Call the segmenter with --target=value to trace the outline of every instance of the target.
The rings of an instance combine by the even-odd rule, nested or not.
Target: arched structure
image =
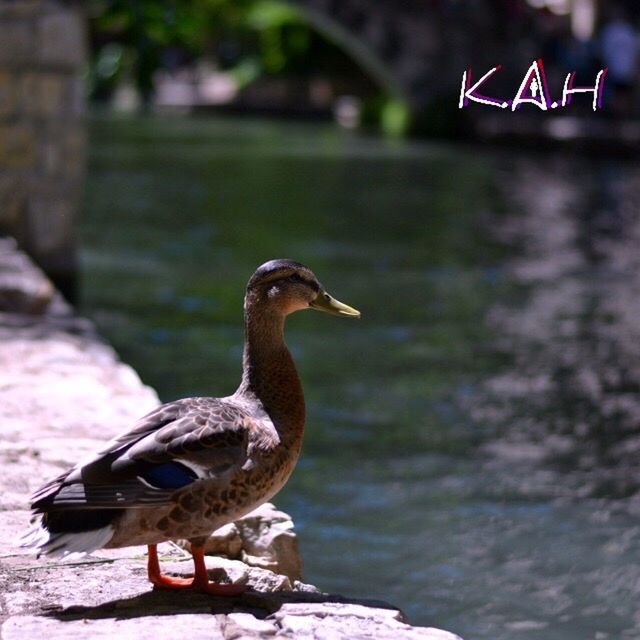
[[[438,97],[458,93],[463,71],[471,65],[478,69],[499,64],[508,65],[527,64],[513,45],[527,31],[530,12],[514,10],[518,3],[507,0],[477,0],[473,2],[452,2],[448,0],[314,0],[289,0],[302,11],[312,25],[352,56],[372,77],[392,94],[404,97],[417,113],[424,110]]]
[[[503,68],[491,80],[491,90],[505,99],[513,96],[531,63],[542,56],[551,68],[576,56],[575,50],[585,47],[571,38],[590,38],[598,21],[598,9],[606,16],[606,5],[595,0],[545,0],[510,0],[286,0],[300,9],[312,25],[349,54],[367,73],[390,93],[405,98],[415,116],[433,118],[455,120],[463,72],[472,67],[476,79],[498,64]],[[573,70],[555,68],[555,80]],[[562,88],[561,84],[553,87],[554,93]],[[453,131],[446,124],[444,130]]]

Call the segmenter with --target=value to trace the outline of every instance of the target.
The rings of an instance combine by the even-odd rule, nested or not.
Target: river
[[[619,640],[640,638],[640,170],[637,164],[573,155],[418,142],[394,142],[338,130],[330,125],[285,123],[248,119],[162,118],[97,118],[90,123],[89,167],[81,220],[82,310],[165,401],[188,395],[226,395],[234,390],[240,374],[243,287],[256,266],[273,257],[289,257],[308,264],[332,294],[363,312],[359,322],[309,312],[293,315],[287,322],[287,340],[296,360],[307,396],[308,420],[302,459],[286,488],[273,501],[295,518],[307,580],[326,591],[384,599],[402,607],[413,623],[447,628],[470,640]]]

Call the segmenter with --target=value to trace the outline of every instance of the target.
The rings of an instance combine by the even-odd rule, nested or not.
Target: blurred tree
[[[153,95],[153,75],[162,66],[172,66],[207,53],[214,42],[225,40],[225,31],[235,31],[243,22],[244,14],[249,3],[241,0],[130,0],[92,0],[89,8],[92,45],[92,56],[90,72],[90,89],[92,97],[106,98],[122,76],[130,76],[135,83],[144,105],[148,105]]]
[[[331,46],[310,28],[293,6],[274,0],[91,0],[89,7],[92,49],[89,77],[90,96],[99,100],[107,99],[122,77],[130,77],[139,91],[143,105],[148,106],[153,96],[153,76],[159,68],[173,68],[201,57],[210,57],[221,68],[234,71],[241,85],[262,74],[299,73],[318,61],[313,54],[324,48],[326,58],[332,59]]]

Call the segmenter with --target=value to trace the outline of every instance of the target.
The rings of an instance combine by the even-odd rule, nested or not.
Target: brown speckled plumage
[[[165,404],[143,417],[131,430],[110,442],[93,460],[67,471],[34,494],[32,509],[42,515],[41,524],[25,536],[25,546],[33,546],[46,555],[64,555],[71,552],[143,544],[152,545],[165,540],[184,538],[199,546],[213,530],[244,515],[272,497],[285,484],[296,463],[301,448],[305,417],[304,397],[295,366],[283,338],[285,317],[291,312],[312,307],[339,315],[356,316],[358,312],[330,298],[307,267],[285,259],[263,264],[249,281],[245,298],[245,339],[242,380],[235,394],[221,398],[188,398]]]

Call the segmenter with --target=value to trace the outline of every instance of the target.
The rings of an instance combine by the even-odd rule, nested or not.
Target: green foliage
[[[203,59],[226,71],[240,90],[264,76],[284,75],[335,80],[341,91],[364,98],[363,125],[369,125],[391,137],[400,137],[406,134],[412,123],[408,105],[399,98],[386,95],[350,56],[326,34],[315,30],[293,3],[287,3],[280,0],[91,0],[89,6],[92,52],[87,81],[91,99],[108,102],[119,83],[126,79],[134,84],[145,108],[153,98],[155,73],[162,68],[175,69]]]
[[[97,99],[107,97],[122,77],[132,78],[144,102],[148,102],[153,92],[153,75],[160,68],[207,56],[221,67],[231,70],[242,86],[262,74],[285,72],[291,64],[295,66],[308,51],[312,40],[310,28],[302,20],[293,6],[274,0],[92,0],[89,7],[92,41],[92,56],[89,74],[90,94]]]
[[[380,113],[380,125],[383,132],[390,137],[401,137],[405,135],[410,125],[410,112],[406,101],[396,98],[390,98],[385,101]]]
[[[380,94],[371,99],[365,101],[361,113],[361,121],[363,125],[379,130],[387,137],[392,138],[400,138],[407,135],[412,125],[412,115],[408,103],[400,97],[390,96]]]

